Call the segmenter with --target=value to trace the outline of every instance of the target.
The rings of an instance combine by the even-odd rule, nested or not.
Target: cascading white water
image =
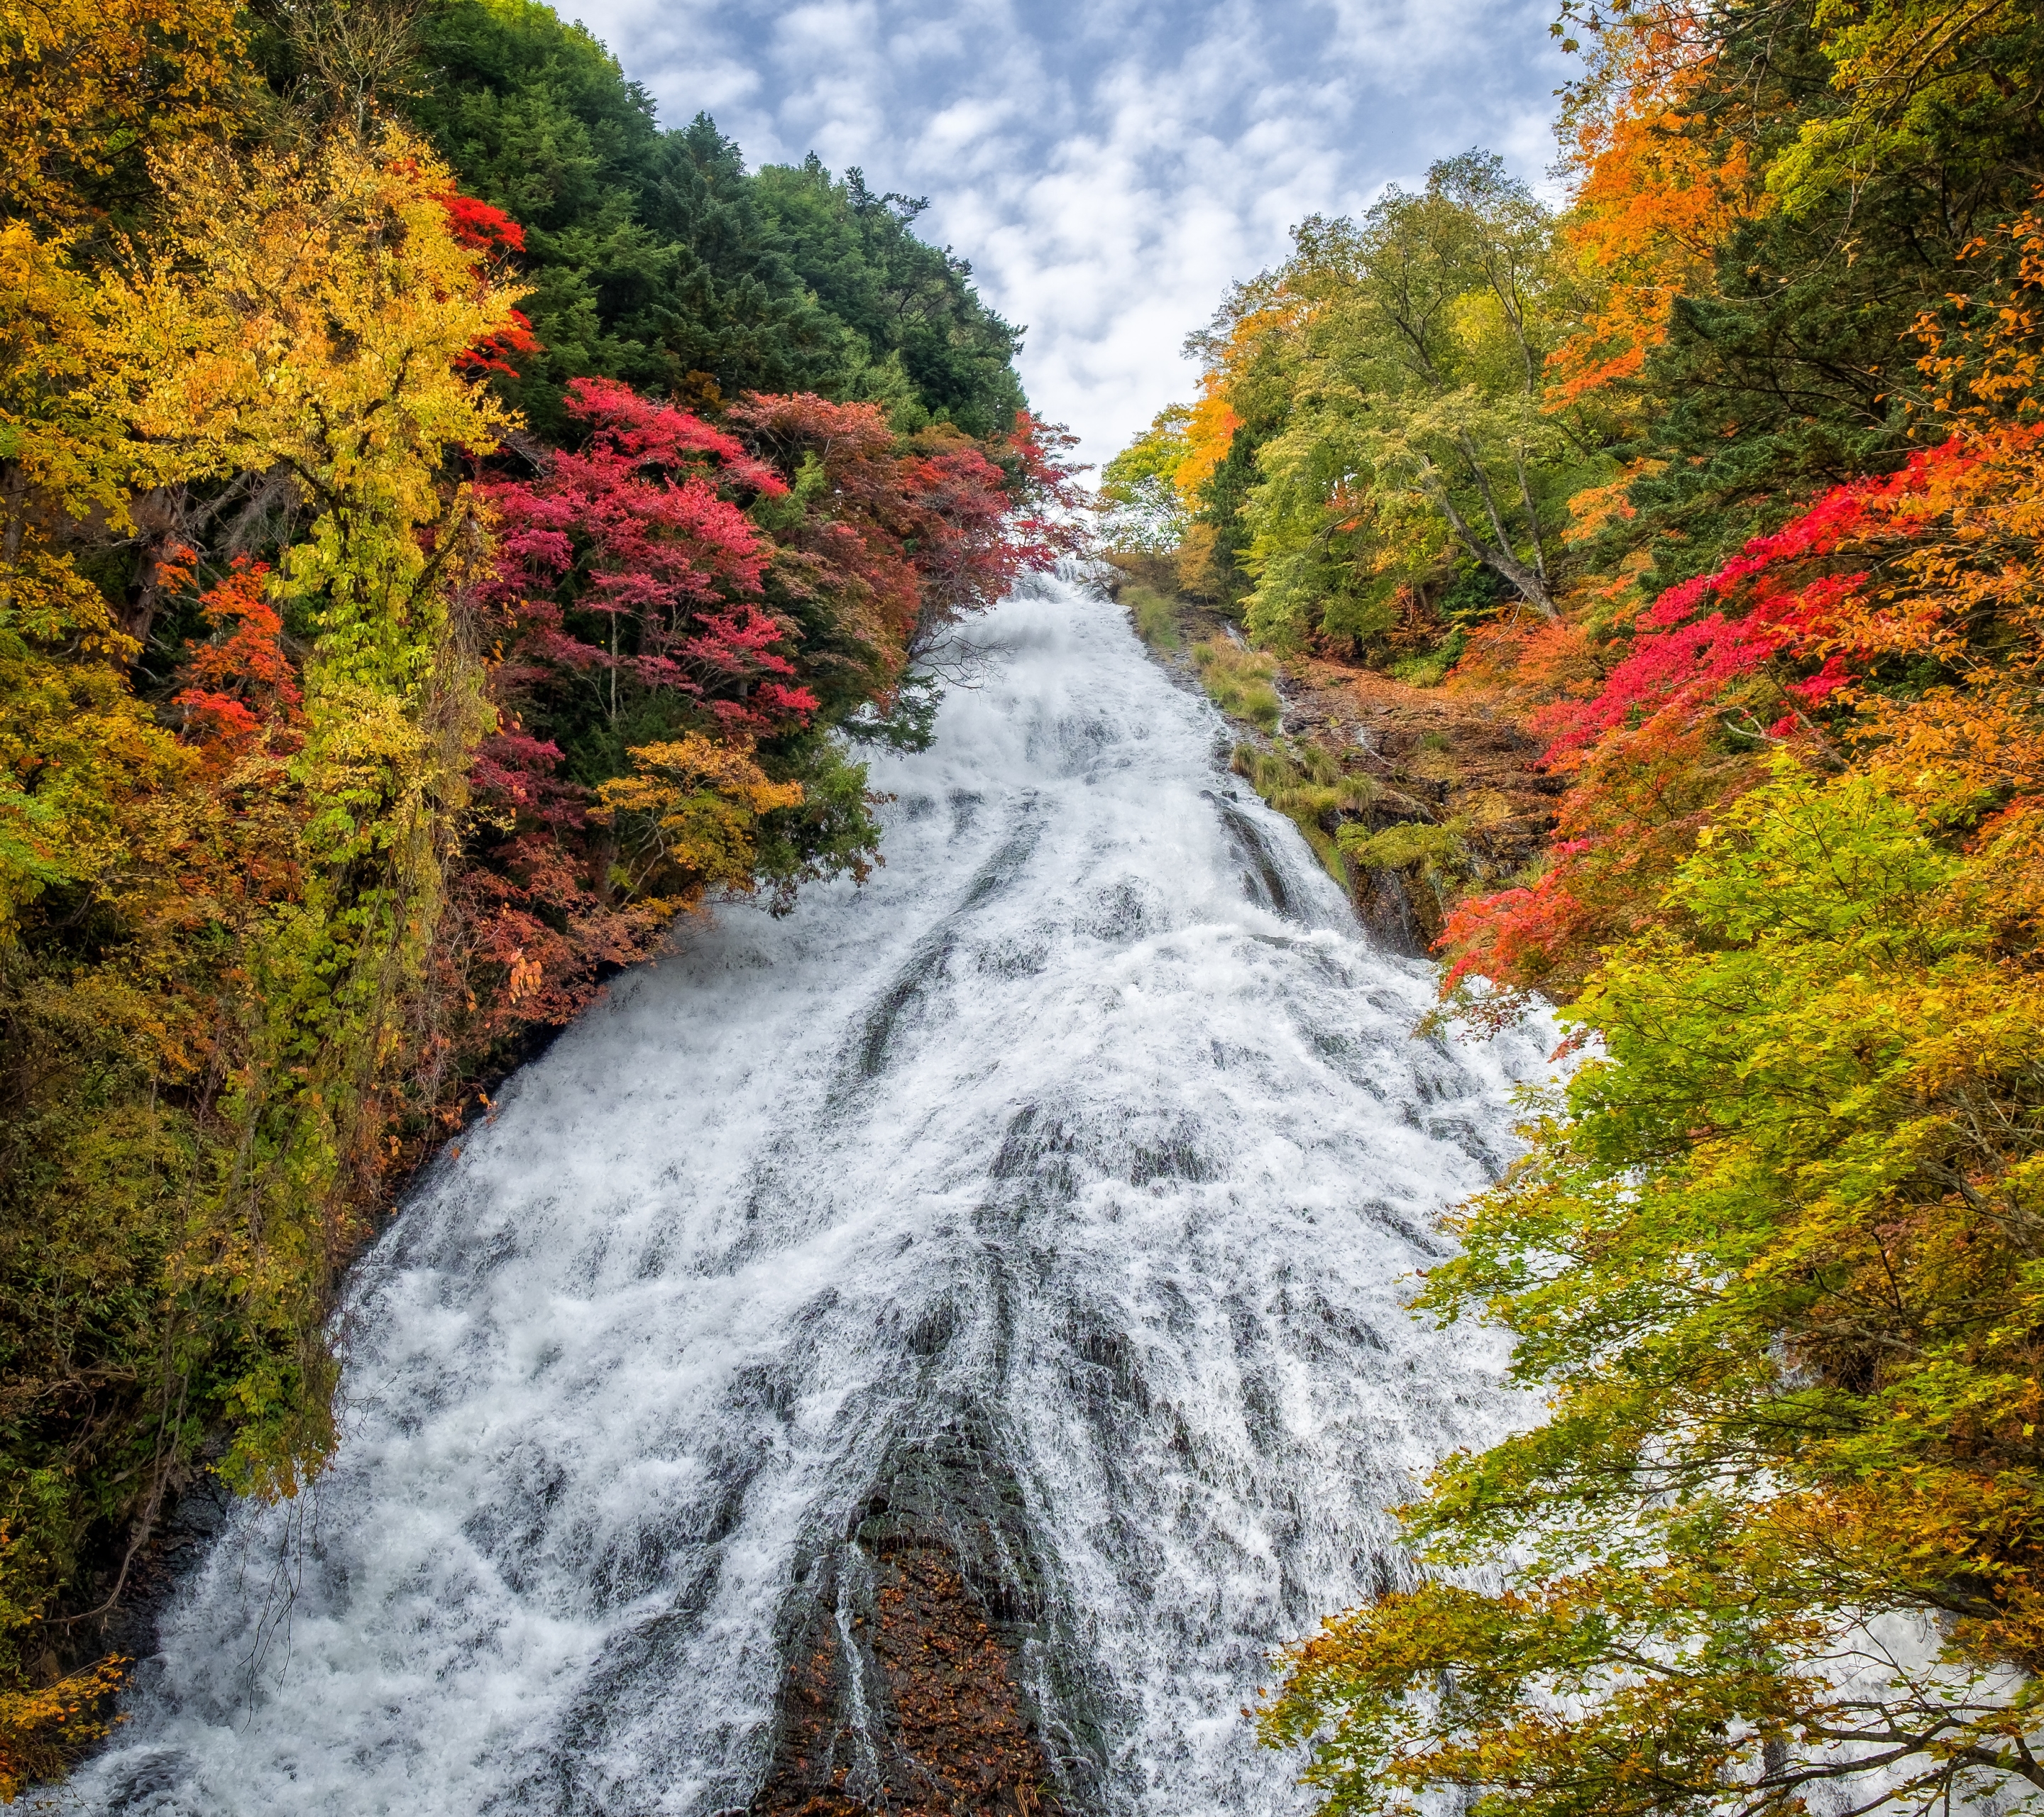
[[[788,1639],[814,1599],[813,1563],[845,1538],[891,1449],[965,1419],[1018,1495],[1045,1614],[1027,1661],[1077,1809],[1181,1817],[1299,1811],[1295,1762],[1258,1750],[1239,1714],[1270,1650],[1395,1573],[1381,1509],[1454,1446],[1486,1441],[1524,1411],[1497,1386],[1498,1345],[1478,1332],[1436,1333],[1401,1310],[1412,1270],[1443,1251],[1433,1220],[1507,1151],[1511,1081],[1543,1070],[1533,1032],[1470,1047],[1408,1033],[1431,997],[1428,967],[1374,949],[1294,832],[1225,774],[1222,723],[1150,661],[1114,609],[1061,582],[1011,598],[970,633],[994,651],[981,686],[951,693],[930,752],[874,766],[888,809],[886,866],[866,886],[817,888],[786,920],[734,907],[615,992],[513,1081],[496,1117],[434,1170],[352,1281],[342,1450],[302,1506],[242,1508],[174,1604],[115,1741],[71,1785],[82,1809],[136,1813],[686,1814],[742,1811],[764,1771]]]

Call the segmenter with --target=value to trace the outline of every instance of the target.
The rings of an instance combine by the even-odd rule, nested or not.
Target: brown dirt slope
[[[1018,1692],[1011,1654],[943,1546],[928,1544],[897,1550],[876,1561],[870,1614],[818,1623],[790,1668],[773,1768],[751,1808],[755,1817],[860,1817],[878,1810],[908,1817],[953,1817],[953,1814],[1041,1817],[1058,1808],[1047,1784],[1046,1764]]]
[[[984,1419],[964,1409],[943,1427],[898,1441],[882,1462],[848,1533],[815,1560],[800,1629],[790,1646],[772,1754],[751,1817],[1053,1817],[1059,1810],[1088,1804],[1101,1768],[1098,1741],[1081,1686],[1062,1684],[1022,1496]]]
[[[1280,688],[1285,701],[1284,736],[1345,755],[1347,766],[1376,778],[1384,790],[1369,820],[1377,829],[1404,820],[1452,828],[1465,851],[1458,874],[1443,877],[1443,890],[1429,890],[1416,932],[1429,939],[1437,932],[1443,898],[1505,882],[1539,859],[1551,833],[1562,781],[1538,767],[1542,746],[1507,714],[1478,697],[1440,688],[1419,688],[1362,666],[1310,655],[1281,662]],[[1366,909],[1371,881],[1351,863],[1350,882]]]

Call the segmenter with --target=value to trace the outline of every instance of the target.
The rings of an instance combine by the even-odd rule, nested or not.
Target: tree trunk
[[[1502,542],[1493,545],[1474,531],[1455,506],[1443,486],[1431,488],[1435,501],[1466,547],[1477,559],[1509,582],[1527,603],[1534,606],[1549,622],[1559,623],[1560,615],[1549,595],[1543,576],[1518,559]]]

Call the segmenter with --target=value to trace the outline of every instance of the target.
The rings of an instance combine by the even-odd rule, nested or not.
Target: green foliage
[[[1268,751],[1246,743],[1235,747],[1231,764],[1273,809],[1291,819],[1331,875],[1346,887],[1349,881],[1337,843],[1337,836],[1348,832],[1350,816],[1368,812],[1378,797],[1377,786],[1368,775],[1346,773],[1338,759],[1320,746],[1281,739]]]
[[[1431,649],[1391,663],[1389,672],[1396,678],[1416,686],[1431,687],[1439,686],[1464,653],[1468,642],[1466,632],[1458,625]]]
[[[1390,627],[1397,590],[1431,581],[1458,552],[1487,568],[1543,614],[1555,615],[1548,566],[1567,497],[1604,470],[1571,436],[1570,423],[1543,409],[1542,370],[1574,302],[1547,212],[1490,156],[1473,152],[1434,166],[1420,194],[1392,190],[1360,223],[1312,217],[1296,229],[1293,257],[1274,276],[1240,288],[1230,305],[1231,399],[1270,398],[1270,425],[1255,441],[1254,480],[1235,499],[1217,472],[1212,511],[1217,524],[1232,510],[1247,533],[1241,563],[1255,580],[1245,620],[1258,640],[1284,644],[1317,626],[1367,643]]]
[[[770,890],[770,908],[778,915],[791,909],[799,884],[847,874],[863,882],[878,855],[881,829],[871,809],[886,797],[876,797],[868,790],[866,765],[851,759],[839,738],[820,728],[797,739],[784,740],[766,766],[769,774],[801,782],[801,805],[774,811],[763,816],[756,841],[755,872]],[[893,742],[898,748],[924,748],[929,735],[928,720],[903,715],[898,707],[896,720],[903,728]],[[936,699],[930,697],[928,717],[934,718]]]
[[[1276,659],[1267,655],[1247,651],[1227,639],[1212,639],[1196,643],[1192,651],[1200,678],[1208,693],[1224,713],[1254,724],[1266,733],[1275,734],[1281,721],[1281,703],[1275,687]]]
[[[877,703],[867,703],[837,719],[838,728],[857,744],[879,744],[899,751],[914,752],[928,749],[934,741],[936,718],[943,696],[941,680],[934,672],[912,668],[903,674],[892,701],[883,712]]]
[[[801,167],[766,167],[753,181],[762,213],[775,225],[800,279],[849,333],[841,345],[840,365],[829,394],[887,404],[896,429],[909,433],[934,421],[952,423],[969,435],[988,438],[1008,432],[1024,401],[1012,365],[1022,333],[978,302],[969,263],[917,239],[912,229],[928,200],[871,192],[857,169],[836,181],[812,153]]]
[[[601,375],[709,409],[746,391],[796,392],[884,403],[905,432],[943,420],[982,437],[1006,432],[1024,400],[1011,366],[1020,333],[978,302],[967,263],[916,238],[912,226],[923,205],[870,194],[857,171],[836,182],[818,163],[747,173],[738,148],[702,115],[682,129],[660,129],[651,101],[592,35],[535,0],[434,0],[421,26],[420,68],[402,103],[474,194],[505,211],[524,229],[531,295],[524,306],[543,351],[521,357],[500,387],[538,433],[557,440],[563,432],[562,390],[571,377]]]
[[[1235,430],[1226,452],[1206,482],[1197,525],[1208,537],[1207,567],[1209,578],[1218,582],[1218,597],[1232,610],[1239,613],[1253,588],[1253,576],[1247,564],[1255,532],[1247,509],[1258,479],[1258,452],[1277,427],[1277,420],[1266,408],[1258,409]],[[1259,628],[1255,635],[1268,641],[1271,632]]]
[[[1147,432],[1105,463],[1099,494],[1108,509],[1102,533],[1105,544],[1112,549],[1159,553],[1178,547],[1191,520],[1176,485],[1178,474],[1190,449],[1185,429],[1193,413],[1185,406],[1173,405],[1159,413]]]
[[[1118,599],[1129,610],[1139,636],[1153,648],[1176,652],[1181,646],[1178,604],[1170,596],[1144,583],[1132,581],[1122,586]]]
[[[1367,774],[1348,773],[1335,755],[1320,745],[1281,739],[1274,747],[1266,751],[1248,743],[1237,746],[1231,764],[1274,809],[1297,817],[1302,815],[1314,819],[1364,812],[1377,800],[1378,790]]]
[[[2044,1277],[2044,1087],[2037,978],[1994,952],[2005,855],[1958,855],[1946,836],[1970,803],[1942,798],[1933,776],[1808,778],[1788,764],[1735,806],[1676,877],[1662,924],[1611,954],[1569,1018],[1600,1045],[1530,1131],[1531,1155],[1458,1221],[1465,1253],[1431,1273],[1420,1304],[1444,1319],[1481,1313],[1514,1334],[1514,1375],[1550,1395],[1549,1416],[1529,1432],[1444,1465],[1405,1524],[1431,1571],[1511,1558],[1501,1590],[1440,1576],[1337,1619],[1293,1651],[1289,1681],[1262,1718],[1266,1738],[1312,1747],[1311,1778],[1343,1811],[1411,1811],[1426,1787],[1460,1787],[1477,1811],[1594,1817],[1723,1810],[1788,1814],[1815,1781],[1889,1777],[1904,1810],[2037,1778],[2018,1739],[2032,1727],[2029,1676],[2044,1659],[2044,1600],[2033,1587],[2044,1358],[2035,1335]],[[1888,1661],[1868,1623],[1912,1616],[1935,1668]]]
[[[1398,870],[1416,869],[1430,875],[1453,874],[1462,866],[1466,856],[1458,832],[1454,827],[1418,821],[1399,821],[1374,830],[1361,826],[1344,826],[1337,839],[1341,851],[1353,862],[1363,867]]]

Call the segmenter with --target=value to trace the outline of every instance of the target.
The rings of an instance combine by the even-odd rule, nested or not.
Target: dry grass
[[[1196,643],[1192,653],[1206,691],[1224,713],[1254,725],[1268,735],[1275,735],[1281,722],[1281,704],[1274,684],[1278,666],[1275,657],[1243,649],[1224,638]]]

